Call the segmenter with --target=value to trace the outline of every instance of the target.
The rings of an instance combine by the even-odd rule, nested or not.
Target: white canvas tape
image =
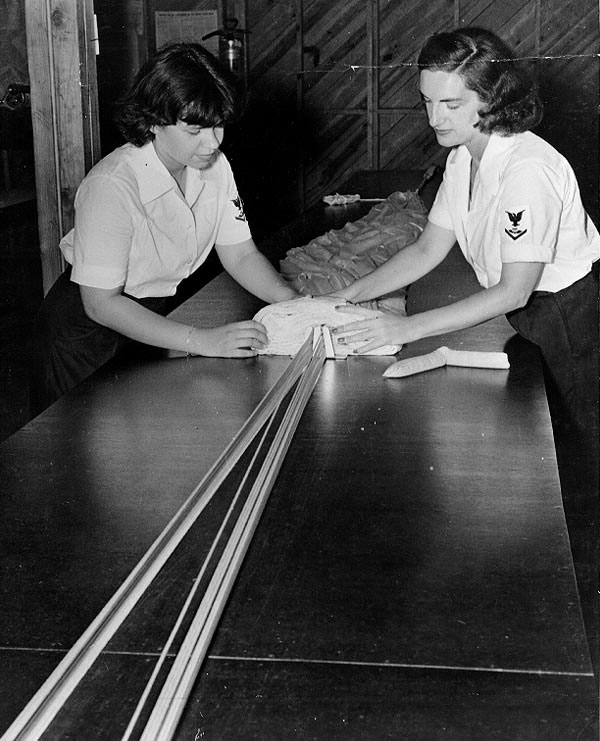
[[[435,369],[447,365],[467,367],[498,369],[508,369],[510,365],[506,353],[500,352],[472,351],[457,351],[443,346],[428,354],[398,361],[389,366],[383,374],[384,377],[393,378],[403,377]]]

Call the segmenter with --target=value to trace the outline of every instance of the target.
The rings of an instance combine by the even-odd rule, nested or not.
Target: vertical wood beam
[[[297,68],[296,97],[296,108],[298,112],[302,112],[304,107],[304,89],[305,85],[304,76],[305,72],[304,55],[304,4],[303,0],[295,0],[296,24],[296,46]],[[306,174],[305,155],[304,146],[298,154],[297,171],[297,195],[300,212],[304,211],[306,204]]]
[[[35,163],[39,234],[44,292],[46,293],[65,267],[58,245],[60,238],[73,226],[73,203],[76,190],[82,178],[100,156],[94,28],[93,0],[26,0],[25,9]]]
[[[380,51],[379,36],[380,32],[379,23],[379,0],[367,0],[366,18],[367,56],[367,149],[369,164],[369,169],[379,169],[380,165],[379,150],[380,127],[378,108],[379,110]]]

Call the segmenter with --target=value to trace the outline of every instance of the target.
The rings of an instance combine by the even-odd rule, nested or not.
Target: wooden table
[[[381,373],[396,358],[364,357],[326,362],[278,478],[178,731],[180,739],[596,739],[596,695],[571,558],[539,360],[501,318],[454,335],[422,341],[402,350],[405,357],[445,344],[456,349],[507,350],[512,365],[509,371],[445,368],[404,379],[383,379]],[[288,364],[288,358],[243,359],[167,358],[109,365],[0,446],[3,491],[0,527],[2,578],[0,608],[0,732],[8,724],[116,590]],[[227,504],[217,496],[45,735],[49,739],[118,739]],[[222,274],[175,311],[175,316],[205,326],[251,316],[261,304]],[[409,311],[451,301],[477,287],[459,252],[453,251],[442,266],[410,289]],[[364,213],[364,203],[339,210],[318,206],[263,246],[271,257]],[[364,197],[414,186],[414,175],[391,173],[362,184]]]

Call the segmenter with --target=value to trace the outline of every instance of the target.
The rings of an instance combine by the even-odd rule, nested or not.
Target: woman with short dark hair
[[[233,122],[237,114],[238,102],[236,83],[226,70],[222,69],[212,55],[198,44],[180,43],[164,47],[141,67],[128,93],[118,104],[115,121],[124,139],[137,146],[142,146],[154,138],[153,127],[171,125],[180,121],[205,128],[223,127]]]
[[[472,326],[504,313],[517,332],[540,347],[554,404],[552,415],[571,445],[572,459],[597,470],[598,403],[598,259],[600,255],[600,235],[583,208],[576,178],[567,160],[549,144],[529,130],[541,120],[541,106],[532,80],[514,52],[492,32],[478,28],[463,28],[431,36],[418,56],[420,95],[439,144],[450,149],[443,179],[421,237],[376,270],[335,295],[357,303],[376,298],[417,281],[441,262],[457,241],[484,290],[449,305],[410,316],[355,322],[333,331],[338,335],[368,340],[357,352],[363,353],[383,345],[402,344]]]
[[[181,43],[162,48],[139,70],[131,89],[118,108],[117,123],[127,142],[96,164],[82,181],[75,199],[75,228],[62,238],[60,247],[69,267],[49,291],[36,321],[34,403],[38,412],[115,355],[122,346],[132,340],[157,347],[200,355],[230,357],[253,357],[268,341],[264,327],[253,319],[204,330],[167,319],[168,298],[174,295],[180,283],[202,266],[214,246],[225,270],[245,288],[268,303],[296,298],[296,294],[255,247],[229,163],[220,149],[225,127],[237,113],[235,85],[213,57],[199,45]]]

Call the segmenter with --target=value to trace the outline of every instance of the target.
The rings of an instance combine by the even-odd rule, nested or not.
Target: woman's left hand
[[[365,343],[353,351],[357,354],[363,354],[385,345],[401,345],[416,339],[411,330],[411,322],[408,317],[389,314],[383,314],[373,318],[353,322],[334,328],[332,332],[336,339],[345,341],[347,344],[357,342]],[[338,312],[343,313],[345,307],[339,307]]]

